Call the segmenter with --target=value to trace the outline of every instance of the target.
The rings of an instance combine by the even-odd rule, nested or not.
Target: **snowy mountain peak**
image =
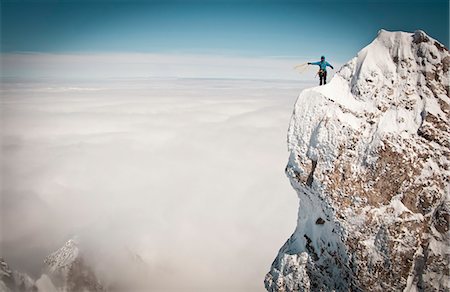
[[[83,257],[79,247],[79,242],[78,238],[73,238],[69,240],[59,249],[45,258],[44,262],[48,265],[48,278],[56,288],[65,291],[104,291],[105,289],[97,278],[92,268],[88,265]]]
[[[358,99],[370,99],[381,102],[393,101],[394,97],[405,94],[406,97],[414,93],[421,94],[422,86],[427,86],[431,90],[435,90],[435,93],[448,95],[448,74],[435,75],[436,71],[441,69],[446,73],[450,64],[450,60],[447,49],[437,41],[428,36],[422,31],[417,31],[413,34],[402,32],[389,32],[382,29],[374,41],[358,53],[358,55],[343,67],[337,75],[348,81],[352,94]],[[435,88],[438,83],[447,85],[442,88]]]
[[[79,255],[78,240],[76,237],[67,241],[62,247],[45,258],[44,262],[49,266],[50,272],[54,272],[60,269],[70,266],[76,260]]]
[[[4,259],[0,257],[0,278],[6,277],[10,277],[12,273],[8,265]]]
[[[4,259],[0,257],[0,292],[19,291],[25,291],[23,292],[32,291],[37,291],[35,284],[34,286],[34,281],[31,277],[24,273],[19,272],[11,269],[8,264]]]
[[[297,100],[288,132],[289,159],[286,172],[300,199],[297,227],[294,233],[281,249],[265,279],[267,291],[344,291],[418,290],[437,291],[450,289],[447,279],[450,254],[449,239],[450,198],[448,194],[450,171],[450,116],[449,77],[450,57],[448,49],[422,31],[411,33],[380,30],[375,40],[342,67],[329,84],[304,90]]]

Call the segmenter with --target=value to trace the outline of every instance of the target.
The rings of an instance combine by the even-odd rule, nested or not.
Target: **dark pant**
[[[319,71],[320,85],[325,84],[326,84],[327,72],[328,71],[321,71],[323,70]]]

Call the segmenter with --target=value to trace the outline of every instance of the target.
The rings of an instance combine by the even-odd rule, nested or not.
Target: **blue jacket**
[[[319,69],[326,71],[326,67],[328,66],[332,68],[333,69],[334,69],[333,66],[326,61],[324,60],[325,61],[321,61],[310,63],[307,64],[313,65],[317,65],[321,68]]]

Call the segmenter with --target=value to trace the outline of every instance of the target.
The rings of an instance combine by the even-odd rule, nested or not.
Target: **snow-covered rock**
[[[2,258],[0,258],[0,292],[19,291],[27,292],[32,291],[37,291],[37,287],[35,286],[34,281],[31,277],[24,273],[16,271],[11,269],[6,261]]]
[[[376,39],[342,67],[328,85],[304,90],[297,100],[288,133],[288,145],[290,156],[286,172],[300,199],[297,228],[291,237],[280,250],[265,280],[266,290],[271,291],[450,291],[449,270],[450,246],[449,236],[450,208],[449,182],[450,172],[450,117],[449,78],[450,56],[447,48],[421,31],[413,33],[380,31]]]
[[[45,258],[44,262],[48,265],[47,272],[44,278],[41,277],[40,285],[45,286],[54,285],[58,291],[72,292],[79,291],[105,291],[105,290],[93,271],[86,263],[79,248],[77,239],[72,239],[63,244],[65,245]]]
[[[4,259],[0,257],[0,292],[13,292],[17,291],[24,292],[76,292],[87,291],[91,292],[102,291],[145,291],[148,289],[147,285],[150,274],[149,267],[142,257],[137,253],[128,248],[119,251],[115,258],[108,262],[114,266],[109,270],[100,273],[101,277],[97,276],[90,263],[87,259],[87,255],[81,250],[78,238],[74,238],[67,241],[61,248],[47,256],[44,260],[43,274],[35,281],[25,273],[12,270]],[[121,271],[119,278],[117,272],[108,275],[111,270],[118,269]],[[125,263],[126,269],[121,266]]]

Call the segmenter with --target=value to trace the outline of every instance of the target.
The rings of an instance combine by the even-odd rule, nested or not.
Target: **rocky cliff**
[[[44,292],[56,292],[61,291],[68,292],[91,291],[89,292],[100,291],[106,291],[89,265],[85,263],[82,253],[79,248],[77,239],[70,239],[59,249],[46,257],[44,261],[46,265],[44,269],[45,273],[41,275],[39,279],[35,281],[25,273],[12,270],[4,259],[0,258],[0,292],[10,292],[14,291],[27,292],[35,291]]]
[[[37,291],[37,287],[36,287],[33,279],[26,274],[11,269],[6,261],[2,258],[0,258],[0,292],[6,292],[17,291],[26,292]]]
[[[88,264],[86,264],[78,246],[77,239],[72,239],[63,244],[65,245],[45,258],[44,262],[48,265],[47,272],[45,275],[49,277],[56,288],[61,291],[106,291]]]
[[[328,85],[304,90],[297,100],[288,133],[288,147],[291,155],[285,171],[300,198],[297,229],[280,250],[265,280],[265,288],[270,291],[450,291],[449,276],[450,244],[449,240],[450,202],[449,188],[450,166],[450,115],[449,80],[450,55],[447,48],[421,31],[413,33],[381,31],[376,39],[340,69]]]

